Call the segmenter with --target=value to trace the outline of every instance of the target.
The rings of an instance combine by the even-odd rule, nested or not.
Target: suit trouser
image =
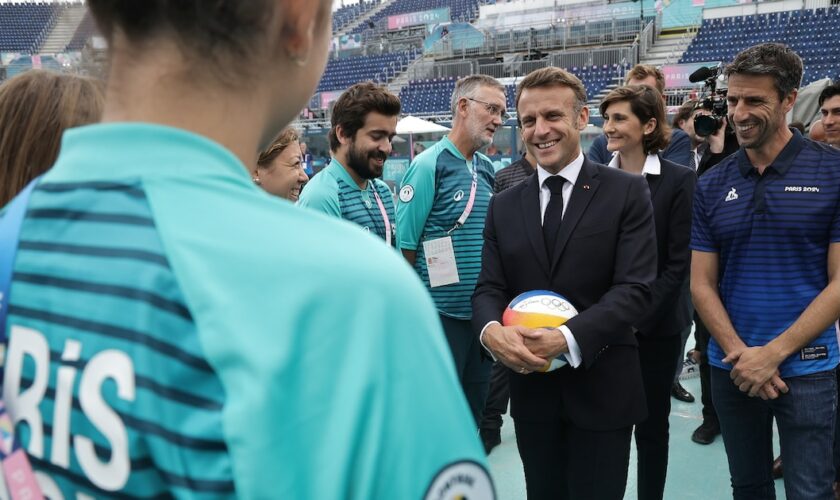
[[[625,490],[629,460],[631,427],[610,431],[592,431],[579,428],[567,421],[545,422],[535,422],[514,418],[518,449],[524,468],[528,500],[622,500]]]
[[[509,400],[509,379],[510,369],[506,367],[503,363],[496,361],[492,366],[490,378],[489,387],[480,425],[480,429],[496,430],[500,430],[502,426],[502,415],[507,412]]]
[[[484,355],[482,347],[477,336],[473,333],[470,320],[458,320],[439,314],[455,364],[456,372],[477,426],[479,424],[486,397],[490,371],[492,360]]]
[[[638,460],[638,499],[643,500],[653,499],[662,500],[667,472],[669,441],[669,417],[671,406],[671,389],[677,356],[681,343],[681,337],[678,333],[673,335],[652,337],[637,334],[642,375],[648,411],[648,417],[634,428]]]

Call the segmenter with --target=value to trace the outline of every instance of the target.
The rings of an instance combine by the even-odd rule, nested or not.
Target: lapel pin
[[[589,190],[590,188],[591,187],[587,184],[585,184],[581,187],[585,190]]]

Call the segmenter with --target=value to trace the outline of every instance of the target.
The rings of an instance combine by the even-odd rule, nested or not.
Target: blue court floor
[[[732,498],[724,448],[720,435],[712,445],[698,445],[690,440],[691,433],[702,422],[699,378],[695,377],[682,381],[684,387],[695,396],[696,402],[688,404],[672,399],[672,410],[670,418],[670,448],[668,476],[665,491],[665,500],[720,500]],[[492,451],[488,458],[500,500],[526,500],[524,478],[516,446],[512,420],[506,414],[501,434],[502,443]],[[636,500],[636,458],[633,444],[631,454],[625,500]],[[783,480],[776,480],[776,499],[785,499]],[[778,456],[778,438],[774,442]]]

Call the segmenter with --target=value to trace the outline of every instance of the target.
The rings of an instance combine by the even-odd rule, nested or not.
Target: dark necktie
[[[554,248],[561,225],[563,210],[563,198],[562,189],[567,179],[557,175],[546,178],[544,184],[551,192],[551,197],[545,211],[543,219],[543,233],[547,251],[549,257],[551,260]]]
[[[696,171],[697,169],[697,164],[696,160],[699,149],[697,151],[693,150],[690,153],[690,159],[689,166],[692,170]]]

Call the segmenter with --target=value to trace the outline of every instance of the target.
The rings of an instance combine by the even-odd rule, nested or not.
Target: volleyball
[[[576,308],[563,296],[551,291],[543,290],[535,290],[520,294],[512,300],[503,313],[502,322],[503,326],[522,326],[533,329],[544,328],[556,328],[562,325],[571,318],[578,314]],[[561,355],[549,362],[541,371],[548,372],[558,369],[566,364],[565,358]]]

